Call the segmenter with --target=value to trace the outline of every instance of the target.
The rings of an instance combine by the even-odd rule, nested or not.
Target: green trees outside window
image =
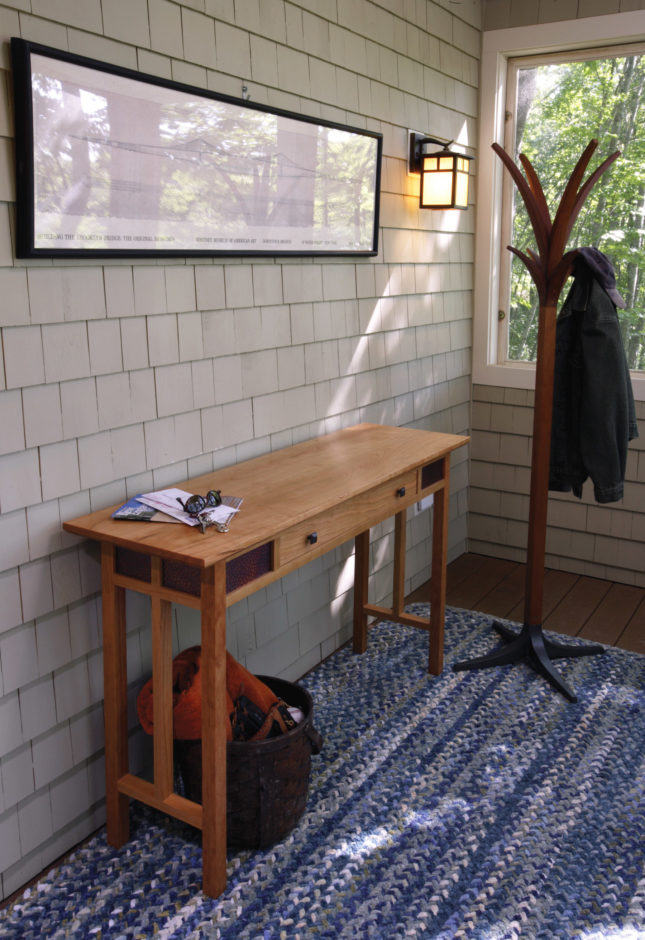
[[[510,116],[515,120],[515,160],[523,152],[536,169],[552,212],[581,152],[593,137],[600,142],[590,170],[617,149],[622,155],[592,191],[569,239],[568,247],[595,246],[607,254],[616,268],[617,284],[627,306],[618,312],[630,369],[645,370],[645,114],[643,110],[645,87],[645,56],[634,54],[573,61],[518,65],[515,103]],[[535,361],[539,304],[532,280],[523,264],[515,258],[511,259],[508,352],[509,360]],[[534,247],[532,230],[522,200],[514,200],[511,243],[522,250]],[[566,296],[566,285],[560,301]]]

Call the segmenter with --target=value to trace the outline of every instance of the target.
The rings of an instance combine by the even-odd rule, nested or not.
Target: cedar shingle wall
[[[406,166],[408,127],[474,144],[476,135],[481,4],[387,0],[0,0],[0,791],[0,894],[11,893],[102,822],[104,789],[99,569],[96,550],[61,531],[62,520],[361,420],[463,433],[469,430],[472,263],[474,213],[420,213]],[[240,98],[245,84],[252,101],[384,133],[380,251],[376,258],[186,259],[134,261],[16,262],[13,253],[14,185],[9,37],[16,36]],[[346,545],[228,610],[228,648],[252,670],[297,678],[347,638],[351,619],[352,545]],[[138,689],[151,670],[146,599],[128,593],[128,668],[133,769],[144,759],[146,745],[133,708]],[[406,589],[415,587],[429,577],[431,512],[409,520]],[[456,556],[466,549],[467,452],[454,458],[449,553]],[[393,526],[389,522],[373,531],[371,599],[378,604],[391,590]],[[174,610],[175,649],[199,642],[199,626],[192,611]]]
[[[525,557],[528,522],[533,406],[533,392],[475,385],[473,389],[470,482],[469,551],[523,561]],[[592,481],[585,482],[582,501],[570,494],[550,493],[549,504],[546,565],[550,567],[645,587],[645,402],[636,402],[640,437],[629,444],[624,498],[617,503],[599,505],[594,501]]]

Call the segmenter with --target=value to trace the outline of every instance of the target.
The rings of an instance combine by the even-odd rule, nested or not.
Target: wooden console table
[[[202,830],[204,894],[217,897],[226,886],[226,714],[225,693],[226,607],[348,540],[355,537],[354,651],[366,651],[368,617],[393,620],[429,629],[429,671],[437,675],[442,669],[450,453],[467,442],[467,437],[364,423],[177,484],[186,491],[203,494],[212,488],[243,498],[243,506],[226,534],[175,524],[112,520],[113,506],[64,523],[66,531],[101,542],[107,833],[109,843],[117,848],[129,839],[129,801],[132,797]],[[189,801],[173,792],[173,763],[171,603],[196,608],[201,612],[203,768],[202,805]],[[154,698],[154,778],[152,783],[128,772],[128,756],[125,592],[127,588],[150,596]],[[405,508],[429,494],[434,494],[430,621],[404,613]],[[392,610],[368,604],[369,527],[395,515],[395,553]]]

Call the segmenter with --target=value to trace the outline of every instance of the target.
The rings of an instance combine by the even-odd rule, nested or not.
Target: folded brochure
[[[112,514],[112,518],[139,521],[162,521],[175,523],[181,521],[140,501],[139,497],[133,497],[120,507]]]
[[[202,524],[202,520],[185,512],[181,507],[180,498],[184,503],[192,494],[176,487],[138,495],[120,507],[112,514],[112,518],[145,521],[157,521],[180,522],[193,526]],[[235,515],[243,501],[241,497],[222,496],[222,503],[216,507],[208,507],[200,514],[207,517],[207,522],[227,526]]]

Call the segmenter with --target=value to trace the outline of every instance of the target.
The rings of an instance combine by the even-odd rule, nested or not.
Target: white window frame
[[[473,338],[473,382],[477,384],[515,388],[535,388],[535,364],[512,362],[498,363],[498,317],[500,286],[500,267],[503,262],[502,251],[509,253],[502,241],[502,192],[507,172],[491,147],[494,141],[504,147],[507,69],[509,59],[536,54],[599,47],[645,40],[645,10],[485,32],[482,39],[479,142],[477,158],[477,184]],[[632,384],[636,400],[645,400],[645,375],[633,371]],[[597,165],[592,158],[587,174]]]

